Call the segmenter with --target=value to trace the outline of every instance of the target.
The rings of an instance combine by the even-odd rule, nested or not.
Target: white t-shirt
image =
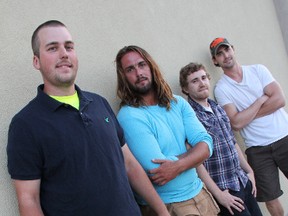
[[[232,103],[234,104],[239,112],[249,107],[255,100],[263,95],[265,86],[266,86],[275,80],[268,69],[262,65],[258,64],[256,65],[242,66],[243,76],[242,82],[238,83],[226,75],[224,73],[221,78],[217,83],[214,90],[215,97],[217,101],[222,107],[227,104]],[[266,146],[288,135],[288,116],[283,107],[271,114],[258,118],[254,120],[240,131],[241,134],[245,141],[246,147],[257,146]]]

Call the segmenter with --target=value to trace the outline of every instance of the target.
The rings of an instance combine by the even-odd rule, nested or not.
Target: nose
[[[204,80],[200,79],[199,82],[199,86],[201,87],[205,85],[204,82]]]
[[[67,58],[68,56],[68,55],[67,51],[65,47],[61,47],[60,49],[59,47],[60,58]]]
[[[228,52],[223,52],[224,57],[227,58],[228,56]]]
[[[137,64],[136,66],[135,64],[135,69],[136,75],[137,77],[141,77],[142,75],[142,71]]]

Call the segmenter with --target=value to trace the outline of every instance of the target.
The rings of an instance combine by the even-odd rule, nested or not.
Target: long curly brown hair
[[[173,96],[172,90],[164,79],[158,66],[148,52],[143,49],[139,47],[134,45],[129,45],[131,46],[126,46],[119,50],[115,60],[116,64],[117,78],[117,95],[121,100],[120,107],[127,105],[137,107],[144,106],[146,105],[143,100],[142,96],[131,89],[125,77],[123,68],[121,62],[122,57],[126,54],[130,52],[136,52],[141,55],[141,56],[149,66],[152,74],[152,85],[156,93],[158,101],[158,105],[165,107],[169,110],[171,105],[171,100],[177,100]]]

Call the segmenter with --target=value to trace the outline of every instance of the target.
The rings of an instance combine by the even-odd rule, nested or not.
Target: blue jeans
[[[255,198],[251,192],[252,192],[252,184],[250,180],[247,183],[245,189],[241,183],[241,186],[240,191],[237,191],[229,190],[229,193],[234,196],[241,198],[243,200],[245,209],[241,212],[239,212],[236,210],[232,208],[233,212],[235,216],[262,216],[262,214],[259,207],[257,202]],[[221,211],[220,210],[220,215],[222,216],[226,216],[231,215],[228,210],[228,209],[218,203],[219,206]]]

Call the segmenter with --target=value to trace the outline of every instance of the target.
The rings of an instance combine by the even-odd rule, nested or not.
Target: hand
[[[249,172],[248,174],[247,172],[247,175],[252,184],[252,190],[251,192],[255,198],[257,194],[256,183],[255,179],[254,174],[253,172]]]
[[[176,177],[179,173],[178,172],[178,168],[175,161],[159,159],[155,159],[151,161],[154,163],[159,164],[161,165],[157,168],[153,169],[148,172],[151,174],[153,174],[150,178],[153,183],[160,185],[160,186],[165,184]]]
[[[244,203],[241,198],[231,195],[227,189],[221,192],[223,193],[220,195],[219,195],[218,199],[217,199],[220,204],[226,208],[227,208],[231,215],[234,215],[232,208],[233,208],[238,211],[241,212],[245,209],[244,205],[243,205]]]

